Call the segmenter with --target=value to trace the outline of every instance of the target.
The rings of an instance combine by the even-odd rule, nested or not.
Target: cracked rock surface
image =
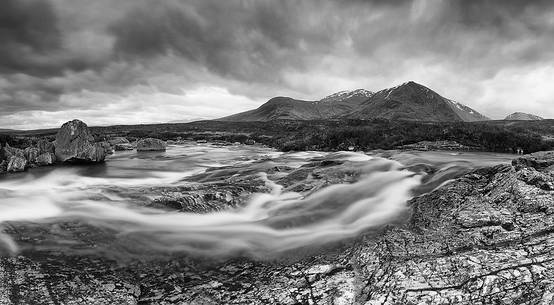
[[[314,249],[301,249],[282,257],[263,261],[245,258],[223,260],[195,258],[181,256],[155,257],[145,260],[124,262],[91,254],[74,255],[55,251],[37,251],[0,259],[0,304],[331,304],[554,304],[554,291],[554,157],[554,153],[537,153],[514,160],[513,165],[500,165],[473,171],[431,192],[410,200],[411,214],[407,222],[388,226],[352,239]],[[273,176],[284,186],[299,191],[309,191],[323,187],[327,183],[355,180],[355,172],[342,171],[339,177],[331,166],[306,166],[286,174],[276,171]],[[163,190],[171,195],[157,203],[174,202],[179,210],[187,201],[212,202],[218,206],[231,202],[250,188],[243,185],[238,189],[219,186],[220,194],[201,192],[198,198],[189,196],[195,190]]]

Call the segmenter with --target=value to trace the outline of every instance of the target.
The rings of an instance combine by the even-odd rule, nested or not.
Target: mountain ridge
[[[317,101],[300,100],[288,97],[276,97],[255,109],[218,119],[224,121],[268,121],[278,119],[309,120],[346,118],[357,119],[375,119],[380,118],[394,120],[432,121],[482,121],[490,119],[470,107],[443,97],[429,88],[415,82],[410,81],[402,84],[375,92],[364,89],[359,89],[334,93]]]

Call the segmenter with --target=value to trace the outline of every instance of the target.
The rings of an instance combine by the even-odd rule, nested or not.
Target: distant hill
[[[507,116],[504,120],[544,120],[542,117],[531,114],[520,112],[516,112]]]
[[[374,93],[363,89],[337,92],[318,101],[310,101],[298,100],[287,97],[277,97],[270,100],[256,109],[240,113],[220,119],[224,121],[269,121],[279,119],[312,120],[342,118],[353,119],[370,119],[381,118],[395,120],[430,121],[444,122],[461,121],[482,121],[490,119],[464,105],[445,98],[428,88],[414,82],[408,82],[401,85]]]

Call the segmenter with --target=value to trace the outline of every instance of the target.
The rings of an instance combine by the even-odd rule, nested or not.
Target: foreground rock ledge
[[[554,153],[538,153],[515,160],[513,165],[503,165],[475,171],[452,182],[433,192],[410,200],[414,212],[406,225],[390,225],[374,236],[366,236],[321,255],[311,256],[291,262],[263,262],[235,260],[212,264],[205,269],[184,257],[163,263],[151,262],[122,267],[103,259],[52,254],[6,258],[0,261],[0,304],[137,304],[279,304],[553,304],[554,294]]]

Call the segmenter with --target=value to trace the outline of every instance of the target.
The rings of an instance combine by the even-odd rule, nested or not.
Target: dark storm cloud
[[[31,75],[59,75],[65,70],[82,70],[88,68],[92,64],[89,60],[67,52],[64,45],[64,34],[58,23],[58,17],[50,1],[36,0],[5,0],[1,2],[0,13],[0,40],[2,44],[0,48],[0,73],[23,73]]]
[[[335,52],[345,36],[352,38],[354,49],[362,56],[378,56],[377,52],[382,51],[391,56],[374,60],[386,62],[421,56],[436,60],[454,60],[464,66],[479,61],[478,73],[495,73],[500,65],[511,64],[515,61],[528,62],[552,56],[552,40],[547,38],[554,34],[552,24],[544,14],[553,8],[553,1],[488,1],[466,0],[440,1],[364,0],[338,1],[204,1],[183,1],[147,2],[131,11],[110,28],[116,38],[116,49],[119,55],[127,58],[157,56],[172,52],[206,67],[222,76],[239,78],[249,81],[280,81],[280,72],[290,68],[301,70],[310,68],[322,56]],[[513,42],[529,42],[518,46]],[[482,71],[483,63],[488,68]]]
[[[123,19],[114,24],[111,28],[117,39],[116,48],[119,55],[124,57],[161,55],[171,52],[202,65],[221,75],[249,80],[277,80],[280,69],[292,66],[300,68],[308,64],[306,60],[310,55],[331,51],[343,26],[335,21],[326,20],[320,16],[314,16],[313,11],[316,7],[314,2],[294,1],[226,1],[200,0],[198,1],[167,1],[163,4],[150,2],[129,12]]]
[[[61,34],[56,23],[56,18],[51,6],[48,2],[42,1],[12,0],[6,0],[2,2],[0,12],[0,40],[2,43],[0,50],[0,71],[5,72],[10,72],[37,73],[45,69],[49,70],[48,63],[36,58],[40,58],[44,55],[57,50],[61,45]]]
[[[0,14],[0,113],[14,113],[25,110],[62,110],[68,107],[86,109],[99,106],[99,100],[85,100],[88,93],[108,93],[125,103],[125,97],[145,88],[173,94],[198,86],[214,86],[251,99],[263,99],[275,95],[288,94],[314,99],[342,86],[359,86],[374,90],[411,78],[422,81],[450,97],[450,92],[464,103],[478,100],[480,106],[491,104],[497,97],[484,84],[507,87],[506,79],[511,75],[529,76],[526,81],[533,83],[531,72],[552,65],[554,53],[554,1],[492,0],[203,0],[96,0],[3,0]],[[545,95],[535,88],[536,100],[545,100]],[[487,110],[508,111],[499,106]],[[459,89],[462,83],[467,89]]]

